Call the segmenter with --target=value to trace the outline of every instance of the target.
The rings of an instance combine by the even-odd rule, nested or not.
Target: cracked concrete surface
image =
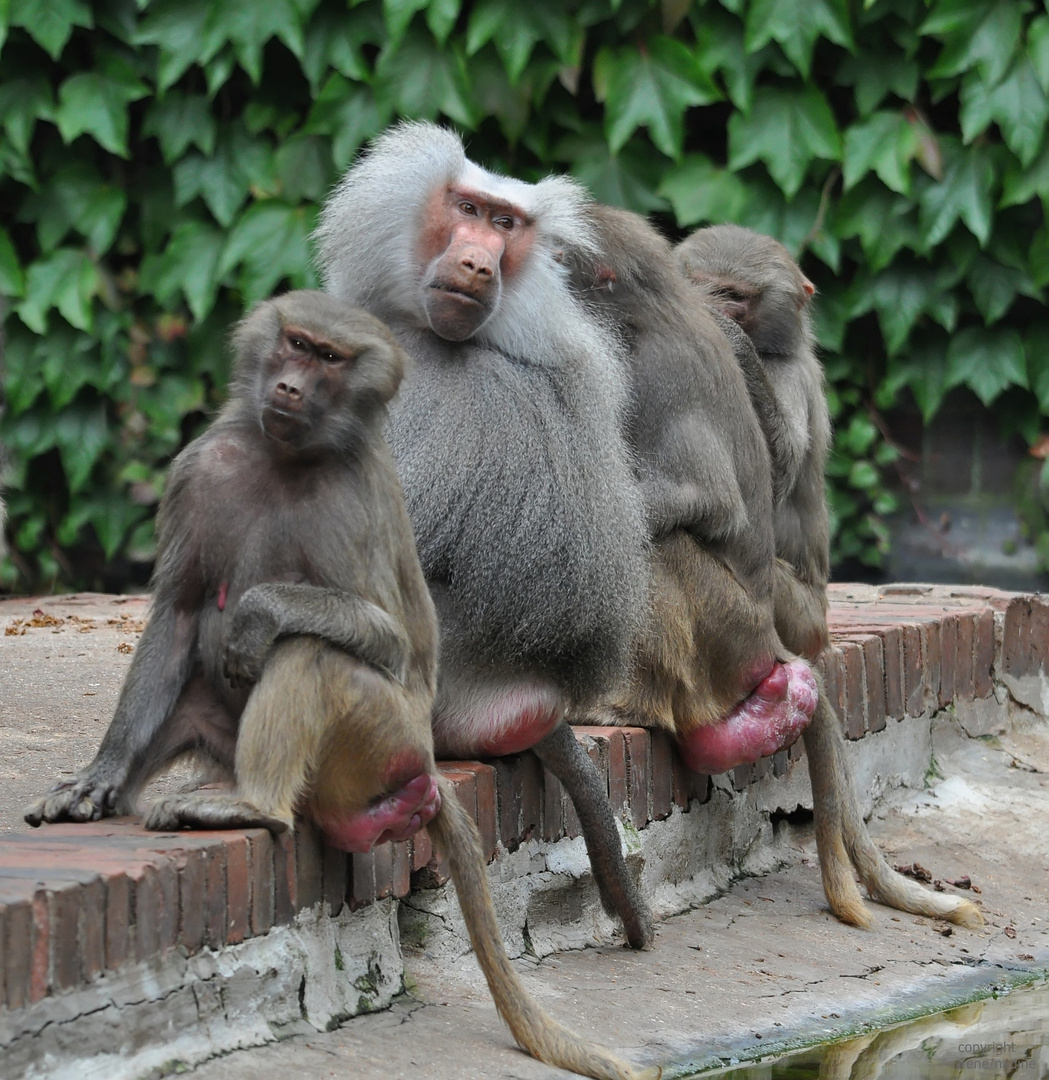
[[[934,724],[933,750],[942,779],[925,791],[902,789],[889,793],[876,811],[871,830],[894,864],[920,864],[943,882],[969,876],[988,923],[980,933],[872,905],[875,925],[867,931],[844,927],[826,910],[811,836],[799,829],[791,837],[801,861],[762,877],[741,879],[711,903],[661,923],[654,950],[638,954],[611,945],[549,957],[535,964],[516,962],[533,994],[558,1017],[584,1035],[613,1044],[638,1062],[662,1062],[668,1080],[700,1068],[868,1028],[951,1005],[1049,967],[1049,829],[1049,724],[1014,708],[1010,733],[999,733],[1002,718],[942,716]],[[385,1013],[357,1017],[329,1033],[296,1035],[278,1044],[231,1054],[193,1070],[194,1080],[318,1080],[322,1078],[468,1080],[502,1077],[530,1080],[568,1074],[540,1065],[515,1049],[497,1016],[472,957],[438,960],[408,952],[409,990]]]

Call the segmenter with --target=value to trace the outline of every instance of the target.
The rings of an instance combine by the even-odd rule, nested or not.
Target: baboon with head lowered
[[[499,755],[533,748],[566,785],[576,803],[605,907],[621,916],[631,945],[643,945],[652,934],[647,909],[626,869],[606,792],[592,764],[563,722],[606,694],[626,669],[645,608],[648,570],[641,496],[621,429],[628,383],[616,341],[570,292],[560,254],[567,244],[591,251],[595,242],[583,212],[590,199],[571,179],[551,177],[533,186],[491,173],[467,159],[459,136],[430,124],[402,124],[378,138],[347,174],[324,208],[318,232],[319,260],[327,289],[388,321],[413,362],[387,429],[441,628],[441,665],[432,725],[438,756]]]
[[[764,437],[731,346],[710,312],[693,303],[689,287],[675,270],[671,245],[637,214],[597,205],[590,212],[602,242],[599,256],[567,250],[575,282],[588,304],[613,322],[628,349],[633,380],[628,430],[636,455],[653,547],[652,599],[649,623],[636,655],[631,683],[606,698],[592,719],[660,726],[674,732],[686,764],[696,772],[717,773],[772,753],[795,741],[817,704],[814,677],[808,665],[792,656],[776,635],[773,613],[775,570],[770,463]]]
[[[816,355],[809,312],[815,289],[785,248],[773,239],[731,224],[700,229],[676,247],[676,265],[699,290],[697,297],[744,330],[750,341],[735,341],[737,357],[744,366],[752,363],[751,342],[766,373],[773,399],[755,393],[755,403],[771,447],[777,498],[774,517],[776,550],[775,625],[782,640],[792,650],[814,662],[829,643],[826,584],[829,578],[829,528],[823,476],[830,443],[830,425],[821,366]],[[853,864],[871,897],[897,909],[943,917],[964,925],[977,926],[983,921],[976,906],[958,897],[935,894],[894,873],[870,838],[859,807],[847,762],[841,726],[821,687],[819,704],[804,735],[814,802],[814,815],[824,888],[833,911],[846,922],[867,926],[871,920],[854,882]]]
[[[242,323],[237,335],[238,364],[230,402],[212,427],[177,458],[161,510],[153,610],[99,754],[84,774],[57,786],[27,813],[27,821],[82,820],[125,809],[146,780],[182,753],[199,752],[235,773],[236,787],[230,794],[203,791],[165,797],[149,808],[147,828],[290,827],[296,809],[302,809],[337,847],[360,851],[426,823],[449,862],[471,939],[497,1005],[520,1045],[543,1061],[602,1079],[658,1078],[658,1068],[638,1074],[630,1065],[554,1023],[529,997],[505,954],[495,919],[477,830],[435,767],[429,717],[435,690],[437,620],[418,561],[394,466],[381,434],[387,405],[401,381],[405,354],[381,322],[322,293],[298,292],[262,304]]]

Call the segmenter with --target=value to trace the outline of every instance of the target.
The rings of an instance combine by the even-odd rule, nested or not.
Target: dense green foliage
[[[151,556],[151,519],[169,461],[221,399],[226,375],[225,330],[246,304],[282,286],[314,285],[309,240],[319,202],[364,141],[399,116],[444,119],[469,132],[472,157],[524,178],[570,169],[602,200],[654,213],[668,230],[729,218],[778,236],[798,255],[819,289],[820,330],[837,432],[831,487],[838,555],[878,563],[887,542],[878,516],[894,506],[884,481],[893,453],[880,432],[877,416],[907,387],[928,419],[951,387],[967,386],[1010,427],[1034,442],[1049,407],[1049,324],[1039,300],[1049,279],[1049,238],[1042,209],[1049,192],[1049,14],[1028,0],[582,0],[553,4],[497,0],[0,0],[0,293],[7,296],[8,413],[0,435],[12,452],[9,499],[14,552],[0,578],[6,587],[117,586],[141,578]]]

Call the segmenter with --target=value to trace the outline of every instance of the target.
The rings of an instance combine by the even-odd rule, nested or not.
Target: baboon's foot
[[[209,829],[266,828],[277,835],[289,828],[289,822],[264,812],[247,800],[235,794],[215,791],[187,793],[160,798],[149,807],[143,819],[144,828],[157,831],[173,831],[182,828]]]
[[[407,839],[435,817],[441,806],[441,799],[435,775],[424,773],[413,778],[397,790],[363,811],[352,815],[324,814],[314,813],[314,818],[329,845],[348,852],[369,852],[377,844]]]
[[[812,717],[818,700],[818,693],[811,667],[802,661],[794,661],[788,664],[776,663],[772,670],[726,718],[713,725],[697,727],[678,740],[684,762],[691,770],[699,773],[716,774],[773,754],[791,745],[800,735]]]

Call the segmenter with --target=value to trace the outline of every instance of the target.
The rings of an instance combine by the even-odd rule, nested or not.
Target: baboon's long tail
[[[832,910],[844,922],[861,926],[869,925],[870,917],[858,893],[849,863],[854,866],[871,898],[898,910],[942,918],[974,929],[983,924],[983,917],[976,906],[961,897],[933,892],[893,871],[881,852],[872,841],[863,818],[846,755],[841,725],[826,697],[825,690],[821,682],[819,704],[804,736],[813,796],[817,843],[825,891]]]
[[[556,1022],[531,998],[507,956],[496,919],[487,881],[484,858],[476,828],[461,806],[450,783],[439,777],[442,809],[427,827],[437,845],[446,855],[473,946],[498,1010],[520,1046],[541,1061],[601,1080],[658,1080],[662,1071],[657,1067],[638,1070],[599,1045],[584,1040]]]

